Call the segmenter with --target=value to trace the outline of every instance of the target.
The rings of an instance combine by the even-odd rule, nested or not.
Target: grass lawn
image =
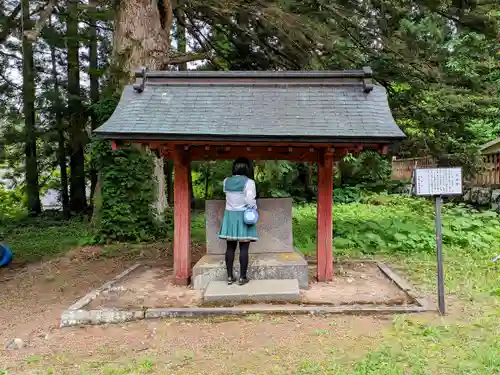
[[[0,230],[0,241],[4,244],[12,249],[15,254],[15,263],[20,264],[33,262],[58,256],[76,247],[89,236],[89,231],[85,224],[80,220],[73,220],[69,222],[64,222],[50,218],[42,218],[38,219],[27,219],[19,224],[5,230],[6,235],[2,238]]]
[[[237,367],[233,368],[231,374],[258,374],[399,375],[500,375],[500,265],[491,261],[500,251],[500,223],[498,215],[490,212],[474,212],[464,207],[446,206],[444,210],[444,242],[446,293],[449,315],[443,318],[433,314],[389,317],[390,322],[374,339],[366,332],[351,342],[357,355],[345,351],[349,343],[329,333],[328,325],[312,330],[307,340],[299,338],[276,344],[276,350],[269,354],[256,350],[249,359],[239,358]],[[414,284],[431,295],[435,295],[435,260],[432,204],[424,200],[399,197],[374,196],[361,203],[335,206],[335,254],[344,257],[373,257],[388,261],[406,273]],[[27,366],[38,374],[102,374],[111,375],[140,374],[203,374],[204,362],[197,358],[201,353],[184,353],[179,360],[183,365],[172,370],[165,370],[165,364],[173,361],[173,353],[161,352],[145,353],[92,363],[85,359],[85,353],[75,353],[75,362],[83,365],[77,370],[57,370],[55,364],[59,360],[56,354],[51,358],[26,357]],[[79,239],[89,235],[82,223],[72,222],[63,226],[51,224],[22,227],[10,232],[5,241],[22,261],[32,261],[44,256],[55,256],[77,245]],[[295,206],[294,211],[294,236],[296,247],[308,254],[314,253],[315,211],[313,206]],[[204,215],[193,215],[193,241],[204,241]],[[203,321],[207,331],[232,323]],[[273,325],[273,317],[259,317],[256,325]],[[261,361],[263,371],[249,365]],[[354,317],[354,326],[362,320]],[[340,320],[331,319],[332,324]]]

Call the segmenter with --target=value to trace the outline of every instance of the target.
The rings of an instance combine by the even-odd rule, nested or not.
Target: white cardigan
[[[244,211],[250,207],[257,208],[256,199],[256,186],[254,180],[248,179],[245,185],[243,192],[225,192],[226,196],[226,210],[231,211]],[[224,179],[224,187],[226,181]]]

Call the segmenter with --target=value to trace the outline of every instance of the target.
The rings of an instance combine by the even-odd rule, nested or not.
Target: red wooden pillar
[[[321,149],[319,152],[318,167],[318,182],[317,205],[317,278],[319,282],[331,281],[333,278],[333,263],[332,248],[333,226],[332,220],[333,200],[333,161],[334,157],[332,149]]]
[[[191,274],[190,228],[190,204],[189,183],[190,163],[189,152],[185,150],[181,145],[173,150],[174,174],[174,269],[175,283],[179,285],[188,285]]]

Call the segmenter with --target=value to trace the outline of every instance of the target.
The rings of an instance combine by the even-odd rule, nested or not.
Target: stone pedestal
[[[292,198],[258,199],[259,222],[257,224],[257,230],[259,237],[259,241],[251,244],[249,253],[271,253],[294,252],[292,229]],[[218,238],[217,234],[220,229],[225,207],[225,201],[221,200],[210,200],[206,202],[205,210],[206,214],[206,226],[207,254],[225,254],[226,248],[226,242]]]
[[[301,289],[308,288],[308,269],[307,262],[299,252],[294,249],[293,245],[292,222],[292,198],[281,198],[271,199],[262,199],[258,201],[259,219],[257,226],[259,241],[251,243],[248,276],[252,280],[277,280],[296,279]],[[226,243],[218,238],[217,234],[220,228],[224,210],[225,202],[221,200],[206,201],[206,224],[207,254],[199,260],[192,270],[192,282],[194,289],[205,290],[211,281],[224,281],[227,277],[224,255],[226,250]],[[239,276],[239,261],[237,252],[234,267],[235,278]]]
[[[247,274],[250,280],[273,280],[294,279],[298,280],[299,286],[302,290],[308,288],[308,266],[306,261],[300,253],[296,252],[290,253],[270,253],[266,254],[260,253],[250,255],[249,264]],[[194,289],[199,290],[205,290],[208,285],[211,281],[223,281],[227,279],[227,273],[225,263],[224,255],[219,255],[207,254],[197,262],[192,271],[192,284]],[[240,266],[237,253],[234,265],[234,274],[238,279]]]

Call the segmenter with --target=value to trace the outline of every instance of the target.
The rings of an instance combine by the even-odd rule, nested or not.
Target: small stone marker
[[[15,350],[20,349],[25,347],[26,345],[23,340],[19,338],[16,338],[12,340],[5,346],[5,349],[11,349]]]
[[[297,279],[287,279],[283,280],[250,280],[249,283],[242,286],[235,284],[229,285],[224,281],[211,281],[208,286],[204,294],[204,302],[228,302],[245,301],[258,302],[263,301],[267,302],[274,301],[278,302],[283,301],[298,301],[300,298],[299,284]]]

